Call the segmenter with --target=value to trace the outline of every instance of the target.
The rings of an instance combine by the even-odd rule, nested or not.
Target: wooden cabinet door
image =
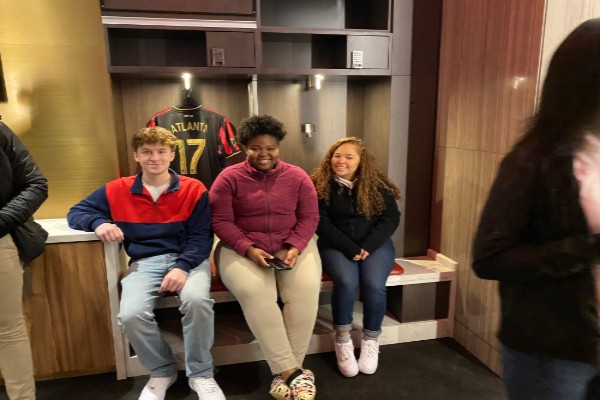
[[[48,244],[42,255],[32,262],[26,269],[24,287],[24,313],[30,332],[36,379],[47,379],[112,371],[115,365],[110,318],[103,243],[97,241],[53,244]]]

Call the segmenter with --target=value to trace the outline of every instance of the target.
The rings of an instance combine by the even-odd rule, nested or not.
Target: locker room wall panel
[[[365,106],[365,81],[348,81],[348,85],[347,89],[348,97],[346,111],[346,116],[347,136],[351,136],[364,137],[363,111]]]
[[[435,145],[435,122],[437,82],[437,75],[423,76],[411,76],[410,87],[410,107],[409,130],[410,134],[407,146],[406,181],[407,192],[403,194],[405,231],[411,233],[405,236],[405,243],[404,256],[417,256],[425,253],[430,246],[430,229],[433,162],[433,149]]]
[[[73,2],[66,0],[42,3],[32,0],[3,2],[0,17],[0,50],[8,101],[0,103],[0,113],[4,122],[11,127],[30,150],[34,158],[49,181],[49,197],[36,214],[36,218],[62,218],[71,206],[105,182],[118,176],[110,86],[110,80],[107,70],[99,7],[97,2]]]
[[[346,136],[355,136],[364,140],[366,146],[378,159],[383,171],[388,172],[390,124],[390,77],[383,77],[361,81],[348,81],[348,97],[346,117],[347,123]]]
[[[517,0],[484,2],[474,2],[466,0],[452,0],[443,2],[443,13],[438,96],[436,147],[434,161],[434,181],[431,232],[431,246],[459,262],[456,310],[456,340],[495,372],[500,373],[499,344],[495,336],[498,322],[499,304],[495,282],[484,281],[475,277],[471,269],[471,246],[479,215],[485,201],[499,162],[522,132],[523,123],[533,113],[538,80],[545,7],[545,0],[534,0],[526,4]]]
[[[112,87],[115,127],[115,135],[117,143],[117,153],[119,169],[119,176],[126,176],[130,174],[129,167],[129,156],[127,149],[127,140],[123,108],[123,100],[120,80],[114,78],[111,82]]]
[[[269,114],[283,122],[288,133],[286,137],[281,143],[281,160],[301,167],[310,175],[319,164],[323,156],[331,144],[338,139],[346,136],[346,117],[345,113],[347,98],[347,86],[345,81],[324,80],[322,90],[305,91],[303,82],[259,80],[258,85],[258,106],[259,114]],[[301,132],[301,125],[308,123],[316,124],[316,131],[310,139]]]
[[[354,135],[363,138],[368,146],[377,156],[386,172],[387,171],[390,115],[389,103],[390,95],[390,78],[381,78],[362,81],[324,80],[322,90],[305,91],[303,82],[259,80],[258,85],[259,114],[269,114],[281,120],[289,133],[281,144],[282,160],[300,166],[309,174],[313,172],[332,143],[341,138]],[[301,124],[314,123],[317,129],[312,138],[307,138],[301,131]]]
[[[382,168],[400,189],[402,198],[399,203],[399,208],[402,215],[399,226],[392,237],[397,257],[405,255],[405,230],[406,180],[407,172],[406,165],[408,129],[409,96],[410,76],[395,76],[348,82],[347,134],[363,138],[366,145],[379,161]]]
[[[407,162],[402,167],[406,167],[406,191],[403,196],[405,232],[410,232],[404,238],[404,256],[417,256],[426,253],[430,245],[431,197],[433,182],[433,150],[435,143],[435,116],[436,112],[440,38],[442,13],[442,0],[430,0],[426,2],[413,2],[413,12],[410,63],[410,100],[408,116]]]
[[[365,86],[362,130],[365,143],[368,148],[377,158],[384,172],[388,173],[388,162],[390,135],[390,77],[377,79],[366,81]]]
[[[392,76],[390,88],[390,120],[388,154],[388,175],[396,185],[400,188],[402,198],[399,204],[399,209],[403,217],[406,215],[406,203],[405,199],[410,195],[410,189],[407,185],[407,175],[412,172],[407,170],[408,148],[408,143],[410,135],[409,126],[411,76],[403,76]],[[392,237],[395,246],[397,258],[405,255],[405,234],[412,234],[412,232],[405,232],[406,218],[401,217],[399,226]]]
[[[128,164],[124,167],[128,174],[136,173],[136,164],[132,156],[133,152],[129,145],[129,141],[137,129],[143,128],[154,114],[171,106],[181,104],[184,98],[183,85],[182,80],[122,79],[117,86],[121,92],[114,96],[122,102],[122,116],[124,132],[120,132],[121,142],[119,148],[120,153],[126,153],[119,159],[126,159]],[[193,79],[191,96],[199,103],[225,116],[236,126],[249,114],[247,95],[247,80],[237,80],[215,79],[216,80],[200,79]]]

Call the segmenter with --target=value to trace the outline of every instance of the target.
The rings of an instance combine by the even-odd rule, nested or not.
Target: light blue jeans
[[[595,367],[587,363],[536,356],[515,350],[502,344],[503,368],[503,378],[509,400],[584,400],[589,382],[600,373]]]
[[[136,261],[130,266],[126,276],[122,280],[122,291],[118,321],[143,366],[150,371],[150,376],[157,377],[171,376],[177,372],[177,365],[170,348],[160,333],[153,310],[157,299],[163,295],[157,292],[165,275],[173,268],[177,254],[165,254]],[[186,373],[187,377],[213,377],[212,355],[210,351],[214,341],[214,322],[213,301],[210,297],[211,274],[209,261],[207,260],[190,271],[186,282],[179,295],[182,304],[179,310],[183,316],[182,319]]]

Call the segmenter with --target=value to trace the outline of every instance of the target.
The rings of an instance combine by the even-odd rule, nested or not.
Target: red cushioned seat
[[[400,275],[404,273],[404,270],[402,266],[401,266],[397,263],[395,263],[393,268],[390,274],[391,275]]]

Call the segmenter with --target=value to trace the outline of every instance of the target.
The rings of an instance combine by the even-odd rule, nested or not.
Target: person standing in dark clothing
[[[0,291],[2,300],[0,302],[0,370],[4,379],[9,399],[30,400],[35,399],[35,384],[33,376],[33,367],[30,343],[22,311],[23,270],[18,251],[11,234],[28,220],[47,198],[48,192],[47,181],[41,173],[26,147],[6,125],[0,122],[0,269],[2,277],[0,281]]]
[[[498,280],[501,303],[501,319],[498,337],[502,344],[503,378],[510,399],[583,399],[589,382],[598,374],[600,335],[598,316],[598,299],[595,292],[596,273],[600,260],[600,109],[600,18],[580,24],[562,43],[551,58],[538,109],[526,134],[504,158],[482,214],[474,242],[473,268],[478,278]]]

